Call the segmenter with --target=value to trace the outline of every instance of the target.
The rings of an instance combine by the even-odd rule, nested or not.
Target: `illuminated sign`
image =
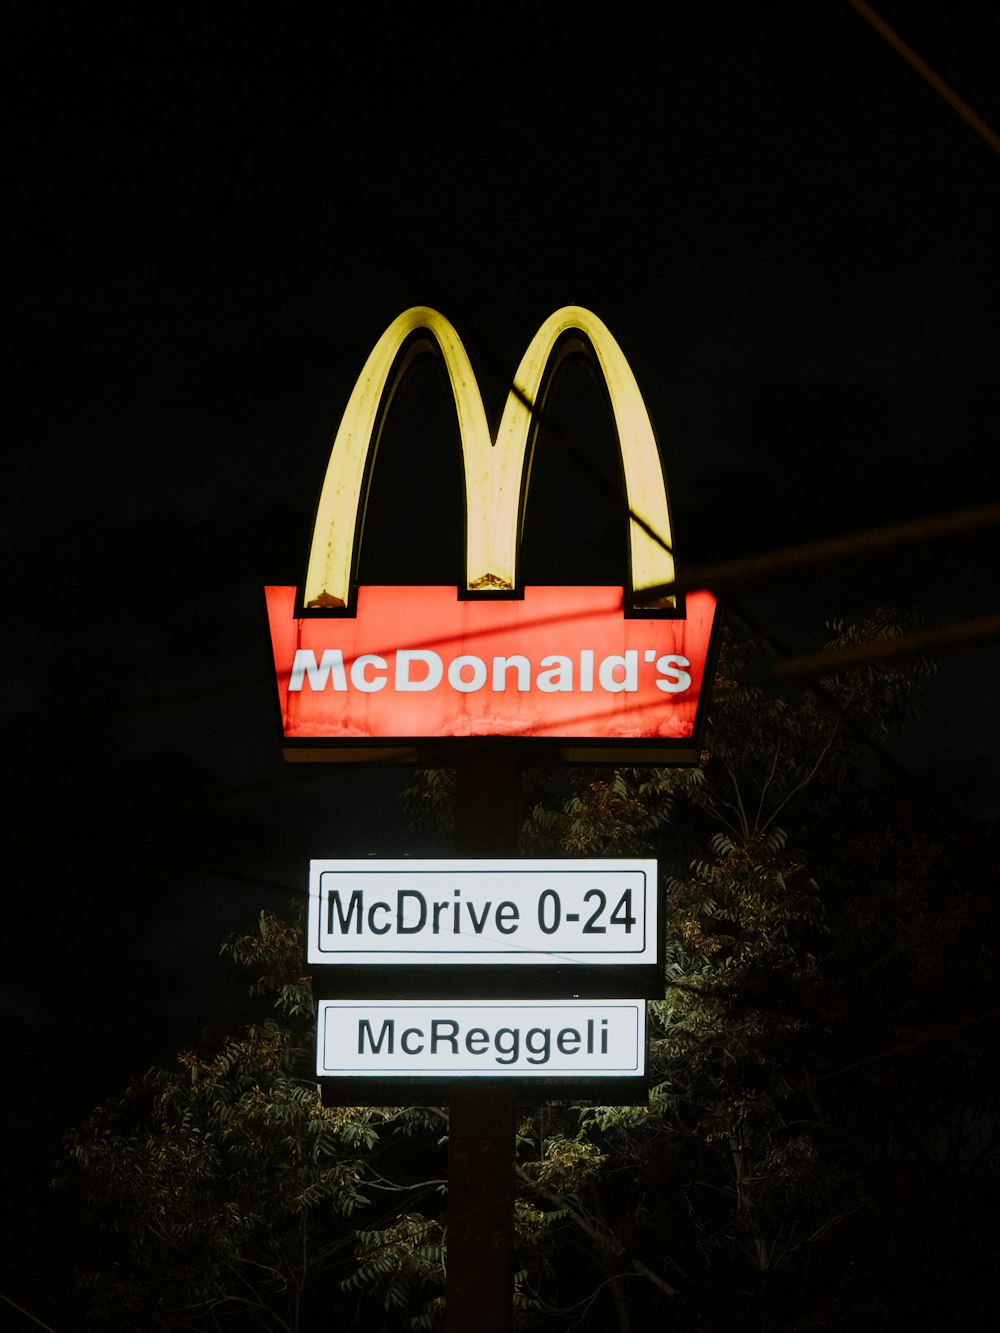
[[[652,860],[481,860],[315,860],[311,862],[307,957],[311,965],[435,964],[463,966],[656,964],[658,960],[656,862]]]
[[[317,1075],[322,1078],[428,1079],[479,1078],[533,1079],[574,1076],[632,1079],[644,1076],[646,1057],[646,1017],[644,1000],[523,1000],[501,1001],[381,1001],[331,1000],[318,1002]]]
[[[493,440],[476,380],[464,348],[448,319],[425,307],[406,311],[383,334],[360,374],[333,445],[317,512],[304,587],[268,587],[266,594],[287,759],[410,760],[433,756],[457,738],[499,736],[524,738],[547,755],[579,762],[693,763],[698,758],[698,722],[715,613],[712,594],[699,591],[681,599],[657,594],[675,578],[665,482],[652,428],[635,379],[616,341],[597,317],[580,307],[565,307],[543,323],[522,360]],[[618,437],[628,501],[630,587],[521,587],[518,578],[519,544],[538,417],[554,375],[567,354],[588,355],[604,380]],[[363,519],[377,438],[397,384],[418,351],[437,351],[449,376],[462,441],[466,500],[466,574],[465,587],[357,587],[356,579]]]

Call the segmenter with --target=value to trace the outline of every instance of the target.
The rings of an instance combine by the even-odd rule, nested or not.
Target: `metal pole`
[[[447,1213],[447,1261],[445,1326],[448,1333],[509,1333],[512,1328],[514,1100],[511,1088],[503,1083],[469,1079],[452,1081],[449,1090],[449,1179]],[[521,763],[516,740],[483,747],[458,765],[456,776],[456,836],[459,852],[468,855],[517,856],[522,810]]]

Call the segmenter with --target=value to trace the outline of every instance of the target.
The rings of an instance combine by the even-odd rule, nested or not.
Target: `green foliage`
[[[79,1278],[95,1327],[171,1327],[180,1310],[212,1310],[214,1318],[253,1307],[264,1327],[284,1328],[293,1315],[312,1241],[311,1214],[321,1206],[347,1217],[366,1201],[359,1185],[365,1169],[356,1150],[320,1105],[317,1092],[294,1073],[300,1043],[284,1026],[271,1022],[250,1028],[210,1058],[182,1052],[175,1070],[152,1069],[119,1099],[99,1109],[70,1138],[58,1183],[79,1223],[95,1228],[89,1244],[91,1265],[82,1267]]]
[[[696,770],[581,773],[559,802],[536,802],[526,823],[526,851],[594,855],[655,852],[661,864],[666,902],[665,998],[651,1007],[652,1092],[645,1107],[580,1107],[577,1122],[601,1166],[582,1193],[534,1165],[520,1173],[537,1198],[566,1207],[552,1241],[586,1248],[597,1274],[588,1295],[556,1258],[540,1269],[535,1298],[564,1327],[797,1329],[860,1327],[873,1309],[902,1320],[929,1315],[928,1327],[972,1327],[966,1244],[983,1272],[996,1272],[997,1172],[996,983],[997,898],[994,830],[975,829],[884,780],[872,752],[916,715],[919,677],[933,669],[930,663],[870,665],[830,674],[819,689],[780,695],[755,684],[754,646],[728,640],[721,655],[705,752]],[[938,1254],[925,1227],[897,1208],[898,1180],[930,1175],[947,1235]],[[858,625],[835,624],[831,653],[892,639],[908,626],[880,610]],[[971,1229],[957,1222],[964,1199],[977,1220]]]
[[[524,853],[658,856],[666,907],[664,999],[650,1005],[651,1095],[641,1107],[546,1105],[524,1112],[516,1137],[514,1318],[518,1329],[782,1333],[891,1327],[986,1329],[995,1323],[1000,1212],[995,941],[1000,937],[996,834],[884,779],[861,738],[880,744],[914,716],[924,663],[872,665],[831,673],[817,690],[781,695],[756,684],[753,645],[726,641],[720,660],[705,751],[697,768],[527,774]],[[183,1052],[172,1070],[153,1070],[71,1136],[58,1182],[70,1210],[88,1230],[78,1278],[92,1327],[113,1328],[439,1329],[443,1318],[445,1113],[434,1108],[323,1108],[311,1081],[312,999],[302,965],[301,924],[262,914],[256,928],[225,945],[273,1013],[210,1052]],[[408,802],[422,821],[452,820],[454,778],[437,770],[417,777]],[[833,624],[832,652],[893,639],[906,625],[882,610],[857,625]]]
[[[417,1215],[406,1214],[388,1227],[374,1231],[359,1230],[357,1234],[357,1269],[342,1284],[345,1290],[357,1290],[369,1285],[377,1285],[386,1309],[405,1308],[410,1305],[415,1290],[428,1286],[441,1286],[443,1278],[442,1262],[444,1251],[442,1224]]]
[[[303,924],[301,914],[293,920],[284,920],[262,909],[256,931],[236,935],[223,942],[221,953],[230,955],[235,963],[252,977],[250,993],[262,996],[275,995],[275,1006],[291,1018],[311,1019],[315,1013],[310,980],[303,967],[305,959],[302,937]]]
[[[528,826],[538,849],[587,853],[656,851],[666,874],[666,998],[651,1007],[652,1090],[646,1107],[581,1107],[578,1124],[601,1153],[601,1171],[574,1214],[576,1234],[589,1240],[594,1263],[609,1275],[603,1318],[631,1327],[808,1329],[861,1327],[873,1310],[926,1327],[976,1327],[966,1247],[975,1255],[976,1273],[997,1272],[998,1173],[995,981],[998,900],[994,830],[974,829],[882,781],[861,736],[879,744],[916,714],[916,675],[931,670],[927,663],[865,667],[830,675],[820,690],[782,697],[753,684],[753,647],[728,641],[721,657],[706,751],[694,772],[653,774],[637,770],[583,776],[559,810],[533,810]],[[899,1208],[899,1179],[932,1178],[943,1230],[921,1225]],[[904,627],[880,611],[858,626],[837,625],[831,652],[896,636]],[[645,1279],[630,1286],[627,1317],[611,1298],[612,1271]],[[965,1200],[976,1223],[958,1224]],[[602,825],[622,814],[613,833]]]
[[[670,817],[672,793],[678,783],[671,770],[621,769],[610,775],[592,775],[580,782],[557,808],[537,802],[530,811],[521,839],[526,853],[607,856],[632,854],[653,847],[656,835]]]
[[[67,1317],[94,1329],[242,1328],[297,1330],[311,1326],[342,1288],[370,1286],[381,1307],[396,1306],[414,1280],[408,1269],[384,1283],[371,1258],[372,1231],[354,1229],[383,1215],[372,1195],[396,1189],[388,1174],[401,1165],[407,1175],[410,1144],[430,1137],[429,1155],[435,1156],[441,1116],[425,1109],[324,1107],[309,1069],[314,1058],[313,1005],[302,969],[303,940],[300,926],[262,912],[257,929],[226,942],[225,951],[253,975],[252,993],[274,996],[278,1017],[252,1025],[211,1052],[182,1051],[172,1069],[154,1068],[70,1135],[55,1183],[69,1219],[78,1229],[76,1296],[67,1306]],[[440,1275],[440,1251],[429,1242],[409,1262]]]

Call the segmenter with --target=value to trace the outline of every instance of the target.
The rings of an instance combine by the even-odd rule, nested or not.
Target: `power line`
[[[909,546],[958,536],[1000,524],[1000,503],[989,503],[961,510],[883,525],[876,528],[750,556],[742,556],[732,561],[690,568],[673,582],[650,589],[650,594],[658,597],[703,588],[719,593],[742,585],[761,582],[817,566],[876,555]]]
[[[802,655],[781,661],[773,668],[770,679],[775,682],[808,681],[859,667],[933,654],[955,646],[1000,640],[1000,614],[992,614],[955,624],[912,631],[891,638],[820,653]]]
[[[1000,155],[1000,137],[977,115],[969,107],[947,83],[942,79],[862,0],[847,0],[851,6],[918,74],[996,154]]]

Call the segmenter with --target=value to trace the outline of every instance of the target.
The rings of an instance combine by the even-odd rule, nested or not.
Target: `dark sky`
[[[3,698],[8,780],[5,1054],[25,1094],[8,1107],[19,1167],[40,1178],[65,1126],[229,1012],[219,940],[305,889],[310,857],[416,853],[431,848],[407,830],[396,799],[406,773],[283,764],[270,678],[262,586],[299,580],[331,439],[356,376],[378,335],[408,305],[433,304],[452,319],[475,360],[488,412],[498,414],[520,355],[543,319],[564,303],[585,304],[607,323],[631,362],[662,444],[680,560],[697,566],[998,499],[1000,158],[844,2],[797,6],[689,5],[669,21],[546,19],[541,27],[455,37],[417,19],[359,29],[305,69],[144,64],[53,72],[42,32],[23,34],[24,68],[38,72],[4,151],[9,241],[2,339],[8,382],[3,535],[9,615]],[[994,531],[741,589],[734,608],[791,647],[816,647],[828,618],[891,602],[939,624],[997,610]],[[458,452],[439,421],[444,390],[431,372],[413,377],[380,454],[362,573],[372,581],[459,581],[461,570]],[[896,752],[915,774],[963,809],[997,812],[996,644],[954,649],[930,693],[931,717]],[[574,473],[548,455],[539,460],[528,512],[524,573],[530,582],[619,578],[625,535]],[[984,0],[892,2],[878,11],[988,124],[1000,128],[1000,12]],[[574,438],[612,468],[611,438],[593,427],[593,390],[570,379],[555,404]]]

